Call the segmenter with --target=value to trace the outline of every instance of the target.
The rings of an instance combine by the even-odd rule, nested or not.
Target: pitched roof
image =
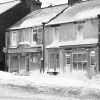
[[[12,1],[11,0],[9,1],[10,2],[0,3],[0,14],[1,14],[8,10],[16,5],[20,3],[20,0]]]
[[[42,24],[42,22],[48,22],[50,20],[65,9],[65,7],[66,9],[68,5],[66,4],[61,4],[63,5],[59,5],[50,7],[42,8],[38,10],[36,10],[31,13],[25,17],[23,18],[12,26],[10,29],[19,29],[24,28],[37,26],[41,26]]]
[[[100,15],[100,0],[89,0],[91,1],[86,1],[79,3],[74,4],[76,5],[70,6],[61,14],[57,17],[47,24],[48,25],[56,24],[65,23],[76,21],[84,20],[85,19],[96,18],[99,13]]]

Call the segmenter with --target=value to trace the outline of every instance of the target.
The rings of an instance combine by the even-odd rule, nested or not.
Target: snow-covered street
[[[53,75],[49,75],[45,73],[44,74],[40,74],[35,72],[30,72],[32,73],[28,76],[24,76],[14,75],[13,73],[9,73],[0,71],[0,84],[6,87],[6,86],[14,88],[16,90],[15,88],[18,88],[22,90],[22,91],[24,90],[23,94],[27,92],[28,93],[39,94],[39,97],[41,93],[44,97],[44,93],[46,95],[58,96],[66,98],[67,97],[75,97],[87,100],[94,100],[96,97],[96,100],[100,100],[100,76],[97,76],[90,80],[84,75],[80,72],[81,73],[65,74],[60,74],[55,76]],[[18,96],[20,96],[20,92],[18,92]],[[67,99],[70,100],[74,100],[72,99]],[[6,94],[6,93],[7,92],[3,93]],[[55,99],[58,100],[60,99]],[[10,91],[9,93],[11,93]],[[29,98],[28,100],[30,100]],[[47,98],[46,100],[48,100]],[[50,98],[49,100],[51,100]],[[54,98],[53,100],[55,100]]]

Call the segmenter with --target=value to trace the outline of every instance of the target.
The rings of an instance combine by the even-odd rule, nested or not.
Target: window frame
[[[36,45],[37,43],[37,29],[32,29],[31,32],[31,45]],[[36,39],[34,41],[33,35],[35,34],[36,35]],[[33,32],[34,31],[36,32]]]
[[[76,24],[76,40],[83,40],[83,34],[84,34],[84,23],[82,22]],[[81,27],[79,28],[79,27]],[[81,29],[80,28],[81,28]]]
[[[17,42],[18,42],[18,31],[17,30],[11,31],[11,44],[10,45],[11,47],[17,47]],[[15,44],[14,42],[16,42]],[[16,33],[16,34],[15,33]],[[15,36],[14,36],[15,35]],[[16,38],[15,38],[16,37]],[[16,41],[15,41],[16,40]]]

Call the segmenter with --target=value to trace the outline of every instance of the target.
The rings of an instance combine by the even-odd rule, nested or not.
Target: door
[[[60,71],[59,58],[59,52],[57,51],[50,51],[49,54],[49,71],[55,72],[58,71],[56,72]]]
[[[96,75],[97,73],[96,58],[95,51],[91,51],[90,54],[90,67],[92,75]]]
[[[65,67],[66,73],[68,71],[69,73],[70,69],[70,60],[71,54],[67,52],[65,52]]]

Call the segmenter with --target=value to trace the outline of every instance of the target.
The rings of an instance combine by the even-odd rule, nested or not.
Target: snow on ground
[[[40,72],[30,72],[30,75],[28,76],[23,76],[15,75],[12,73],[4,72],[0,71],[0,84],[6,85],[19,86],[19,87],[22,86],[26,87],[30,86],[33,87],[37,86],[36,87],[39,91],[43,91],[47,93],[47,91],[50,91],[50,94],[52,90],[55,94],[56,92],[60,93],[58,91],[62,92],[63,95],[63,91],[67,91],[67,95],[69,93],[75,93],[75,94],[77,93],[81,95],[91,94],[92,96],[92,94],[96,95],[100,95],[100,78],[99,74],[98,76],[91,79],[91,80],[87,78],[85,74],[86,74],[86,73],[79,71],[81,72],[76,72],[70,73],[68,72],[63,74],[53,75],[49,75],[45,73],[43,74],[38,73]],[[40,88],[37,88],[38,87]],[[70,92],[71,91],[73,92]]]
[[[98,78],[94,78],[90,80],[83,74],[85,73],[79,72],[67,73],[55,75],[51,75],[44,73],[45,74],[41,74],[38,72],[33,72],[35,71],[31,72],[32,73],[28,76],[23,76],[15,75],[12,73],[4,72],[0,71],[0,83],[3,84],[9,84],[11,83],[17,85],[21,85],[19,86],[24,85],[30,84],[35,85],[45,85],[58,86],[69,87],[67,86],[74,87],[72,86],[77,87],[84,87],[93,88],[100,89],[100,80]],[[100,78],[99,75],[98,77]]]

